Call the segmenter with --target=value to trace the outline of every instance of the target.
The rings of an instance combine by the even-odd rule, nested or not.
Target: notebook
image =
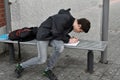
[[[79,41],[75,43],[66,43],[63,45],[68,46],[77,46],[78,45],[80,41]]]

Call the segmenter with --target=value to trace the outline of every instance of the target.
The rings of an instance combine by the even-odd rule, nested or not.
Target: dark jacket
[[[58,14],[51,16],[42,23],[39,28],[37,34],[37,38],[36,36],[37,40],[47,41],[48,40],[53,40],[53,39],[57,40],[61,40],[65,42],[65,43],[69,43],[68,42],[70,38],[71,37],[67,34],[73,30],[73,26],[72,26],[75,19],[73,18],[69,11],[70,11],[70,9],[66,10],[62,9],[58,12]]]

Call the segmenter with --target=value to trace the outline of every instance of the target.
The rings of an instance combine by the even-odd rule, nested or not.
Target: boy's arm
[[[65,14],[61,15],[57,15],[53,18],[52,19],[52,27],[51,31],[54,38],[54,39],[61,40],[62,40],[66,43],[68,43],[70,38],[70,36],[64,32],[65,30],[64,31],[66,24],[67,24],[69,20],[69,16]],[[64,17],[65,18],[60,18],[60,17]]]
[[[64,33],[59,31],[57,32],[52,32],[53,37],[58,40],[62,40],[64,43],[68,43],[70,38],[70,36],[68,35],[62,34]]]
[[[71,39],[70,35],[65,35],[62,40],[65,42],[63,43],[69,43],[70,37]]]
[[[58,40],[62,40],[66,43],[68,43],[70,38],[70,36],[69,35],[64,33],[64,26],[63,25],[59,25],[59,28],[58,26],[57,31],[55,28],[51,30],[53,37],[54,38]],[[55,25],[54,24],[54,26],[55,26]]]

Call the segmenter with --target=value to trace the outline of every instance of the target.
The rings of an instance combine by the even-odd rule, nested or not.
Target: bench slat
[[[107,41],[96,41],[84,40],[80,40],[79,44],[76,46],[66,46],[69,48],[73,48],[84,49],[91,50],[104,51],[107,45]]]
[[[37,44],[37,41],[35,40],[30,40],[32,41],[20,42],[20,44],[24,44],[35,45]],[[18,43],[18,41],[5,40],[0,40],[0,42],[9,43]]]
[[[72,48],[83,49],[87,50],[85,49],[90,50],[104,51],[107,45],[107,41],[96,41],[84,40],[80,40],[79,44],[76,46],[64,46],[67,48]],[[20,44],[24,44],[35,45],[37,44],[37,40],[31,40],[33,41],[21,42],[20,43]],[[19,43],[17,41],[5,40],[0,40],[0,42],[9,43]]]

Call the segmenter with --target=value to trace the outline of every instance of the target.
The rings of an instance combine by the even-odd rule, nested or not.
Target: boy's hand
[[[69,43],[74,43],[78,42],[78,38],[73,38],[75,37],[69,39]]]

